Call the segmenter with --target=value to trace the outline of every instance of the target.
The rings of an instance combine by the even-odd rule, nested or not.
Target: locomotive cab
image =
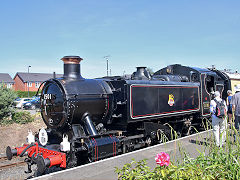
[[[215,91],[219,91],[222,96],[224,89],[224,83],[223,79],[219,76],[220,75],[211,69],[204,69],[200,68],[183,66],[179,64],[174,64],[160,70],[155,73],[154,72],[154,76],[159,75],[163,75],[170,76],[168,75],[174,76],[178,76],[182,77],[185,76],[191,82],[199,82],[201,87],[200,101],[201,105],[201,115],[199,116],[203,117],[210,116],[210,102],[213,97],[214,90]]]

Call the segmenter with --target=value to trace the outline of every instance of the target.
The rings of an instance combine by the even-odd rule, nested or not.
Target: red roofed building
[[[53,74],[43,73],[31,73],[17,72],[14,78],[15,84],[15,90],[28,91],[28,87],[29,89],[29,91],[37,91],[41,84],[43,82],[49,79],[53,78]],[[56,78],[61,77],[64,75],[60,74],[56,74]]]

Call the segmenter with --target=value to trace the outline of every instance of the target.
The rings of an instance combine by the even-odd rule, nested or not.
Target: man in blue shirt
[[[227,91],[228,96],[226,100],[227,105],[228,109],[227,115],[228,113],[228,119],[230,127],[233,125],[232,116],[232,105],[230,104],[232,97],[232,91],[230,90]]]
[[[235,128],[239,131],[240,115],[240,84],[238,84],[235,88],[236,92],[233,96],[230,103],[232,104],[232,110],[234,111],[235,121],[234,119],[235,124]]]

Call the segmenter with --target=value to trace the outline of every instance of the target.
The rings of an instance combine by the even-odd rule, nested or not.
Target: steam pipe
[[[19,156],[22,157],[27,150],[32,147],[36,145],[33,143],[32,143],[26,147],[21,153]]]
[[[86,112],[83,116],[82,121],[83,121],[86,128],[90,136],[91,135],[93,136],[98,135],[97,131],[91,119],[89,114],[87,113]]]

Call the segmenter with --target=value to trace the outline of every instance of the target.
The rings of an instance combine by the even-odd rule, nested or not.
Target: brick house
[[[240,73],[236,72],[227,72],[226,70],[222,72],[226,74],[224,75],[227,75],[231,83],[231,89],[234,95],[235,93],[235,87],[238,85],[240,85]]]
[[[11,88],[14,89],[15,82],[8,73],[0,73],[0,84],[2,85],[3,82],[7,87],[7,88]]]
[[[53,74],[43,73],[31,73],[17,72],[14,78],[13,78],[15,82],[15,90],[28,91],[28,87],[29,89],[29,91],[37,91],[41,84],[43,82],[49,79],[53,78]],[[56,77],[61,77],[64,75],[60,74],[56,74]]]

